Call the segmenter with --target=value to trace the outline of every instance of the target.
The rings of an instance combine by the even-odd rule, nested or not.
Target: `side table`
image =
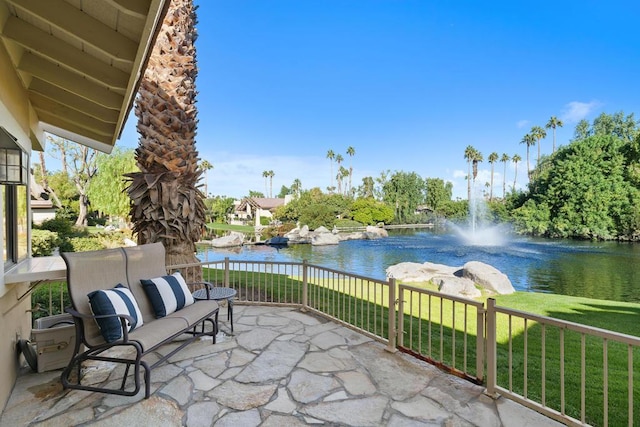
[[[236,296],[237,292],[235,289],[224,287],[213,287],[209,286],[209,299],[217,301],[223,300],[227,299],[227,309],[228,307],[227,317],[230,322],[231,328],[231,332],[233,332],[233,298]],[[200,289],[193,292],[193,296],[195,300],[207,300],[207,294],[206,289]]]

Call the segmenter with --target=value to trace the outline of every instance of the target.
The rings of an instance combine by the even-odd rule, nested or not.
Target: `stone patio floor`
[[[385,352],[384,345],[341,325],[292,308],[235,305],[234,310],[234,335],[229,333],[223,321],[217,344],[204,340],[193,343],[151,372],[152,396],[144,400],[144,389],[134,398],[71,390],[63,391],[59,380],[60,370],[38,374],[24,368],[0,419],[0,426],[70,426],[75,425],[108,426],[282,426],[316,425],[345,426],[503,426],[525,427],[561,425],[548,418],[507,399],[492,399],[483,394],[483,387],[472,384],[404,354]],[[88,369],[86,376],[94,382],[116,381],[123,371],[106,363]],[[220,319],[226,318],[224,307]],[[160,350],[168,351],[170,344]]]

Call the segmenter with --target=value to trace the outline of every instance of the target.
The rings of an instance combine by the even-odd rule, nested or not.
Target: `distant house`
[[[30,188],[31,198],[30,202],[32,218],[32,224],[40,224],[46,220],[55,218],[56,208],[50,199],[50,195],[41,185],[37,183],[32,174],[30,177]]]
[[[265,198],[251,197],[242,199],[236,207],[236,217],[246,222],[253,219],[254,223],[256,227],[261,225],[260,218],[273,218],[273,214],[278,207],[286,205],[291,200],[291,196],[289,194],[284,198]]]

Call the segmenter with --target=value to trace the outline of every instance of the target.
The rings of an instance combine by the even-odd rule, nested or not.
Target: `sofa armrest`
[[[128,332],[127,321],[130,324],[136,320],[132,316],[125,314],[118,314],[90,315],[81,313],[77,311],[70,307],[68,307],[64,310],[75,318],[81,319],[81,321],[90,320],[94,321],[98,319],[114,317],[118,317],[120,321],[122,335],[122,339],[113,342],[121,342],[126,343],[129,341],[128,336],[129,330]]]

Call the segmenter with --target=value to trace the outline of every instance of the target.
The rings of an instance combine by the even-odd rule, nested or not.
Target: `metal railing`
[[[485,346],[484,333],[484,304],[479,302],[405,285],[399,285],[398,330],[398,345],[399,349],[438,366],[450,372],[479,384],[483,383],[484,373],[484,350]]]
[[[454,374],[479,384],[485,384],[488,396],[508,398],[568,425],[609,425],[613,410],[618,417],[615,425],[625,424],[631,426],[640,424],[640,338],[557,319],[497,306],[492,298],[483,303],[397,283],[393,279],[379,280],[307,263],[244,261],[227,259],[168,267],[169,272],[180,270],[188,277],[201,272],[204,281],[237,290],[237,303],[294,306],[321,315],[365,334],[385,344],[388,351],[398,350],[414,355]],[[48,296],[47,314],[59,313],[68,302],[60,289],[61,284],[44,284],[38,292],[42,298]]]
[[[610,425],[610,411],[617,411],[620,418],[626,418],[628,426],[640,425],[640,400],[633,397],[640,396],[640,384],[634,382],[634,373],[640,372],[640,338],[571,322],[496,306],[494,299],[488,299],[486,315],[487,335],[487,364],[486,393],[492,396],[502,395],[568,425]],[[612,406],[609,401],[611,393],[626,395],[626,407]],[[566,350],[578,348],[574,353]],[[616,385],[609,380],[615,377]]]

